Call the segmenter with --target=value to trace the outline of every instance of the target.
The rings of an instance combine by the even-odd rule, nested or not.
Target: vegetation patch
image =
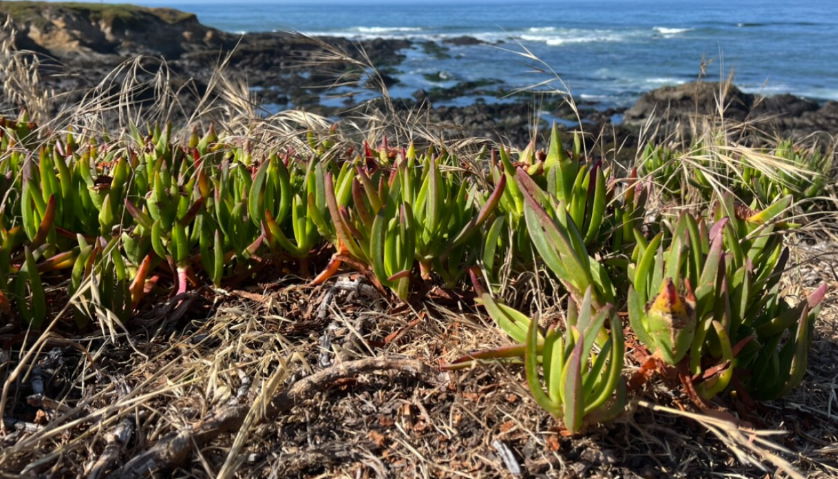
[[[38,104],[0,122],[0,359],[4,474],[142,477],[152,473],[207,476],[424,475],[706,475],[778,471],[792,477],[833,475],[835,342],[834,253],[835,192],[831,150],[779,141],[762,148],[735,141],[728,130],[710,129],[691,143],[647,142],[629,165],[616,160],[615,151],[589,148],[582,129],[564,135],[555,127],[525,146],[473,140],[443,141],[391,111],[340,124],[300,111],[259,118],[220,73],[204,110],[180,127],[163,121],[171,92],[160,86],[154,105],[127,103],[134,89],[127,79],[121,95],[98,99],[55,121],[38,112]],[[785,424],[800,425],[781,442],[773,430]]]

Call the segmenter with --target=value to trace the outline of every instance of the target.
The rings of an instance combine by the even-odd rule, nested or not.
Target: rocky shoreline
[[[231,51],[226,72],[248,84],[255,98],[269,112],[294,107],[336,118],[360,101],[376,95],[376,89],[392,86],[405,49],[418,45],[434,55],[446,55],[445,45],[401,39],[377,39],[354,42],[344,38],[325,37],[311,38],[291,33],[254,33],[241,35],[223,32],[201,24],[195,15],[170,9],[93,4],[67,4],[36,2],[1,2],[0,17],[10,16],[13,27],[0,30],[0,41],[9,40],[16,48],[34,51],[42,57],[42,78],[46,85],[62,95],[61,103],[74,103],[124,60],[143,54],[145,71],[153,72],[164,59],[171,70],[174,86],[192,83],[198,93],[206,89],[213,71]],[[686,130],[695,114],[715,114],[717,96],[723,91],[727,105],[726,118],[738,121],[756,120],[766,132],[801,138],[816,134],[838,134],[838,102],[820,102],[788,95],[764,97],[743,93],[732,85],[723,90],[719,84],[699,82],[657,89],[642,96],[632,108],[624,109],[582,101],[576,103],[586,130],[607,131],[613,140],[631,146],[640,126],[660,131]],[[453,87],[415,91],[412,98],[393,101],[394,108],[405,111],[427,106],[427,120],[448,129],[451,135],[489,137],[522,144],[528,140],[534,119],[555,120],[569,128],[576,122],[574,112],[562,98],[527,95],[509,96],[492,82],[464,82]],[[323,101],[323,91],[348,78],[355,82],[355,88],[337,88],[346,98],[341,101]],[[452,100],[479,96],[491,99],[468,104],[450,104]],[[371,81],[365,61],[377,66],[379,81]],[[480,40],[464,37],[446,40],[460,45]]]

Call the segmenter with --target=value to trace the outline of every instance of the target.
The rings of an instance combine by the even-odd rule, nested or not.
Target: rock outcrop
[[[218,31],[200,24],[195,15],[167,8],[149,8],[126,5],[118,5],[74,3],[70,4],[39,2],[1,2],[0,7],[0,16],[10,16],[18,33],[15,40],[21,46],[47,52],[59,58],[78,56],[147,54],[169,58],[176,58],[189,51],[223,46],[223,35]]]
[[[411,45],[409,41],[396,39],[372,39],[356,43],[344,38],[312,38],[288,32],[249,33],[242,35],[225,32],[201,24],[194,14],[171,9],[89,3],[0,2],[0,23],[10,17],[11,27],[0,29],[0,41],[8,40],[11,32],[16,32],[12,42],[17,49],[30,50],[42,55],[41,81],[48,87],[61,93],[64,103],[74,103],[123,61],[142,56],[142,68],[136,72],[140,80],[146,80],[159,69],[161,57],[167,62],[171,73],[171,84],[178,88],[190,82],[199,94],[205,89],[210,77],[222,61],[229,58],[227,73],[259,90],[258,99],[261,103],[291,103],[303,107],[316,107],[323,88],[350,74],[360,74],[358,66],[346,61],[327,60],[337,49],[356,59],[369,58],[376,66],[397,65],[403,58],[400,50]],[[327,43],[332,54],[323,50]]]
[[[663,87],[646,93],[623,114],[626,124],[636,126],[647,124],[667,134],[677,127],[683,132],[688,132],[690,122],[697,118],[719,117],[720,108],[724,108],[724,118],[740,122],[746,121],[753,122],[755,126],[770,133],[777,132],[797,137],[801,137],[817,133],[838,134],[838,102],[830,101],[822,103],[788,94],[765,96],[746,93],[729,83],[707,82],[695,82],[674,86]]]
[[[207,59],[217,62],[220,54],[235,49],[237,53],[235,61],[245,68],[282,66],[283,60],[310,57],[313,52],[323,50],[312,39],[291,33],[282,32],[239,35],[225,32],[203,25],[194,14],[167,8],[151,8],[119,4],[24,2],[0,2],[0,21],[7,16],[12,20],[13,28],[0,31],[0,40],[12,30],[17,31],[14,41],[18,47],[49,54],[60,59],[92,58],[102,62],[112,57],[124,58],[139,55],[162,57],[168,60],[189,59],[199,63]],[[366,53],[381,65],[391,64],[401,59],[397,51],[409,45],[408,41],[376,39],[360,42]],[[329,39],[329,43],[352,53],[358,51],[358,47],[347,39]]]

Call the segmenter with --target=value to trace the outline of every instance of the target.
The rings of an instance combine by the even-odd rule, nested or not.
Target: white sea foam
[[[357,27],[351,30],[319,31],[306,31],[301,33],[310,36],[321,36],[347,38],[354,40],[391,39],[405,39],[417,41],[439,41],[466,36],[475,38],[485,43],[494,43],[519,38],[512,34],[504,32],[473,32],[441,33],[424,30],[418,27],[401,27],[388,29],[380,26],[381,30],[372,30],[380,27]],[[360,28],[366,29],[363,33]]]
[[[692,30],[691,28],[677,28],[663,27],[657,26],[652,29],[660,34],[668,37],[688,32]]]
[[[643,79],[644,82],[654,88],[665,85],[679,85],[687,82],[685,80],[677,78],[667,77],[652,77]]]
[[[600,101],[612,98],[609,95],[591,94],[582,93],[578,95],[580,99],[586,100],[599,101]]]
[[[383,33],[416,32],[422,31],[422,27],[385,27],[375,26],[371,27],[363,26],[359,26],[351,29],[360,33],[368,33],[372,34]]]
[[[329,36],[350,38],[356,40],[366,40],[378,38],[440,41],[461,36],[469,36],[488,43],[502,42],[512,40],[520,40],[532,42],[541,42],[551,46],[558,46],[572,44],[602,42],[620,42],[636,38],[650,37],[656,33],[667,38],[692,30],[688,28],[655,27],[652,31],[639,29],[629,30],[591,29],[547,27],[531,27],[517,31],[500,31],[443,33],[424,29],[420,27],[401,27],[357,26],[346,30],[332,31],[311,31],[303,33],[314,36]]]
[[[520,39],[527,41],[543,42],[550,46],[559,46],[567,44],[602,42],[621,42],[635,35],[630,32],[619,32],[608,30],[593,30],[571,29],[565,29],[549,35],[541,35],[525,34],[520,36]]]

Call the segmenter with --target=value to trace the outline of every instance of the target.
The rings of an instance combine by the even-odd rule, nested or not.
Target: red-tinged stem
[[[338,256],[340,255],[335,254],[330,261],[326,268],[311,281],[310,285],[318,285],[323,283],[336,274],[342,264],[342,260]]]
[[[146,281],[143,290],[143,294],[147,294],[151,292],[154,286],[158,283],[160,279],[160,275],[154,275]]]
[[[177,267],[178,287],[176,293],[178,296],[183,294],[187,292],[188,286],[188,277],[189,275],[188,266],[184,267]]]
[[[658,359],[650,355],[644,362],[638,370],[634,372],[628,382],[628,385],[631,390],[636,391],[640,390],[645,383],[649,381],[654,374],[656,372],[662,367]]]
[[[475,266],[473,266],[468,269],[469,276],[473,285],[476,295],[480,296],[487,292],[482,283],[480,276],[480,270]]]
[[[394,282],[404,278],[408,278],[410,275],[410,271],[408,270],[404,270],[402,271],[397,273],[387,278],[387,281]]]
[[[685,390],[685,392],[690,399],[700,410],[705,411],[709,410],[710,408],[709,404],[701,397],[697,390],[690,374],[685,371],[679,371],[678,376]]]
[[[757,339],[753,336],[747,336],[734,345],[732,349],[732,356],[737,357],[741,352],[751,341]]]
[[[151,268],[152,255],[146,255],[138,268],[137,273],[129,288],[132,301],[132,307],[136,308],[141,300],[145,293],[146,279]]]

